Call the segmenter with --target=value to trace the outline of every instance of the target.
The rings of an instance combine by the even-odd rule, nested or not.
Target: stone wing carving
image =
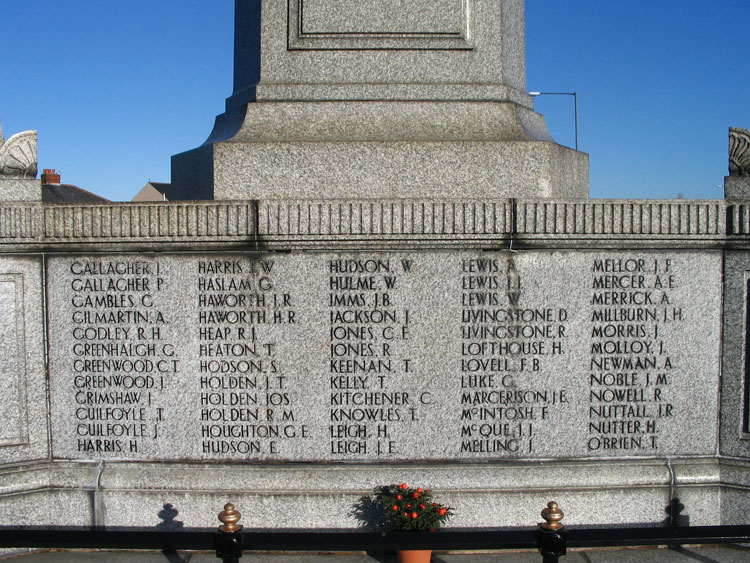
[[[730,176],[743,176],[750,175],[750,130],[734,127],[729,128],[729,172]]]
[[[37,131],[24,131],[11,136],[3,144],[0,138],[0,175],[20,177],[36,177],[37,171]]]

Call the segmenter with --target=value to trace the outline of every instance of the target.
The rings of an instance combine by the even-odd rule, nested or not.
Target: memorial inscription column
[[[172,319],[163,307],[167,287],[160,260],[147,258],[123,256],[119,257],[80,257],[50,263],[50,279],[63,278],[51,286],[52,304],[49,317],[52,405],[57,430],[53,438],[53,448],[62,457],[92,456],[97,457],[137,457],[158,455],[160,437],[167,420],[165,399],[180,376],[181,364],[171,333]]]
[[[694,331],[699,314],[689,294],[697,290],[694,278],[704,275],[702,269],[689,264],[685,257],[664,255],[624,254],[615,257],[597,254],[590,262],[592,290],[588,315],[590,336],[588,422],[586,451],[596,454],[619,455],[626,454],[647,455],[669,450],[666,439],[673,443],[677,421],[688,423],[693,418],[689,403],[679,398],[690,392],[692,377],[699,374],[697,358],[691,359],[695,349],[688,346],[688,338],[695,338]]]
[[[421,298],[410,285],[414,278],[415,261],[407,255],[358,254],[327,257],[325,262],[329,327],[328,364],[330,398],[329,411],[330,454],[332,459],[373,458],[402,458],[424,456],[415,446],[423,429],[420,425],[420,413],[430,410],[429,393],[422,384],[420,375],[424,366],[418,366],[411,354],[420,342],[413,340],[413,303]],[[429,328],[421,325],[422,331]]]
[[[299,435],[304,438],[308,432],[305,425],[297,429],[295,408],[289,394],[289,382],[281,367],[284,360],[278,357],[278,338],[268,330],[267,326],[297,323],[291,293],[275,291],[276,274],[274,261],[271,257],[259,259],[200,259],[196,262],[197,310],[196,323],[200,393],[195,410],[200,416],[201,454],[209,456],[225,455],[250,457],[279,454],[279,442]]]
[[[555,299],[555,292],[545,286],[551,278],[538,268],[530,269],[525,258],[506,253],[488,253],[480,256],[468,256],[459,261],[460,287],[460,359],[459,363],[460,381],[460,442],[458,454],[462,456],[501,457],[533,457],[546,454],[544,449],[555,429],[553,419],[565,411],[571,393],[555,376],[565,359],[569,332],[567,303]],[[535,440],[538,434],[542,437],[540,448]]]

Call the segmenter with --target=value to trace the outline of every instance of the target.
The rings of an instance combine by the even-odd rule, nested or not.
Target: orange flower
[[[414,519],[418,518],[418,514],[416,512],[412,512],[411,515],[412,519]]]
[[[407,484],[406,483],[402,483],[400,486],[401,489],[405,489],[407,488]]]

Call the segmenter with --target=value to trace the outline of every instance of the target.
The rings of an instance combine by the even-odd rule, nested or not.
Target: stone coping
[[[616,525],[662,521],[671,489],[675,489],[689,510],[693,525],[707,525],[719,521],[719,500],[723,488],[720,458],[671,458],[671,471],[665,459],[493,463],[489,464],[397,464],[389,467],[377,464],[264,464],[103,462],[99,463],[65,461],[33,463],[0,469],[0,506],[12,510],[21,523],[45,523],[54,525],[71,519],[64,506],[76,506],[75,525],[91,524],[124,526],[141,525],[146,513],[157,523],[156,515],[167,501],[175,506],[186,526],[214,526],[216,508],[231,498],[238,506],[251,507],[244,517],[249,527],[356,527],[346,508],[371,491],[375,485],[403,480],[427,483],[448,503],[463,510],[454,525],[468,527],[495,525],[505,526],[539,512],[538,506],[552,497],[565,503],[572,524],[603,522]],[[301,509],[285,515],[272,516],[279,506],[294,504]],[[612,497],[624,502],[623,510],[611,513]],[[338,511],[334,522],[320,518],[325,512]],[[468,507],[484,507],[475,515]],[[496,511],[499,501],[504,510]]]
[[[672,480],[666,458],[645,459],[567,460],[536,461],[506,460],[489,463],[394,463],[386,466],[374,463],[265,463],[109,461],[80,461],[66,460],[30,462],[0,466],[0,496],[37,489],[94,488],[93,475],[103,490],[167,490],[215,492],[219,490],[283,494],[326,494],[330,493],[367,494],[375,485],[410,478],[417,474],[437,490],[467,493],[478,493],[562,489],[566,490],[668,486]],[[670,457],[675,486],[710,486],[724,484],[747,486],[732,479],[735,470],[747,477],[749,461],[710,457]],[[340,475],[335,479],[320,479],[324,476]]]
[[[677,247],[734,246],[750,242],[750,204],[713,200],[492,200],[377,199],[321,200],[271,200],[55,204],[15,202],[0,203],[0,249],[6,252],[50,251],[66,249],[132,250],[137,249],[237,249],[270,250],[287,248],[373,246],[383,248],[425,246],[430,247],[480,245],[492,248],[580,247]]]

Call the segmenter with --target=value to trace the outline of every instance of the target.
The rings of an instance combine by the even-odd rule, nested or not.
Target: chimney
[[[60,184],[61,178],[59,173],[57,173],[55,169],[44,169],[41,176],[42,184]]]

